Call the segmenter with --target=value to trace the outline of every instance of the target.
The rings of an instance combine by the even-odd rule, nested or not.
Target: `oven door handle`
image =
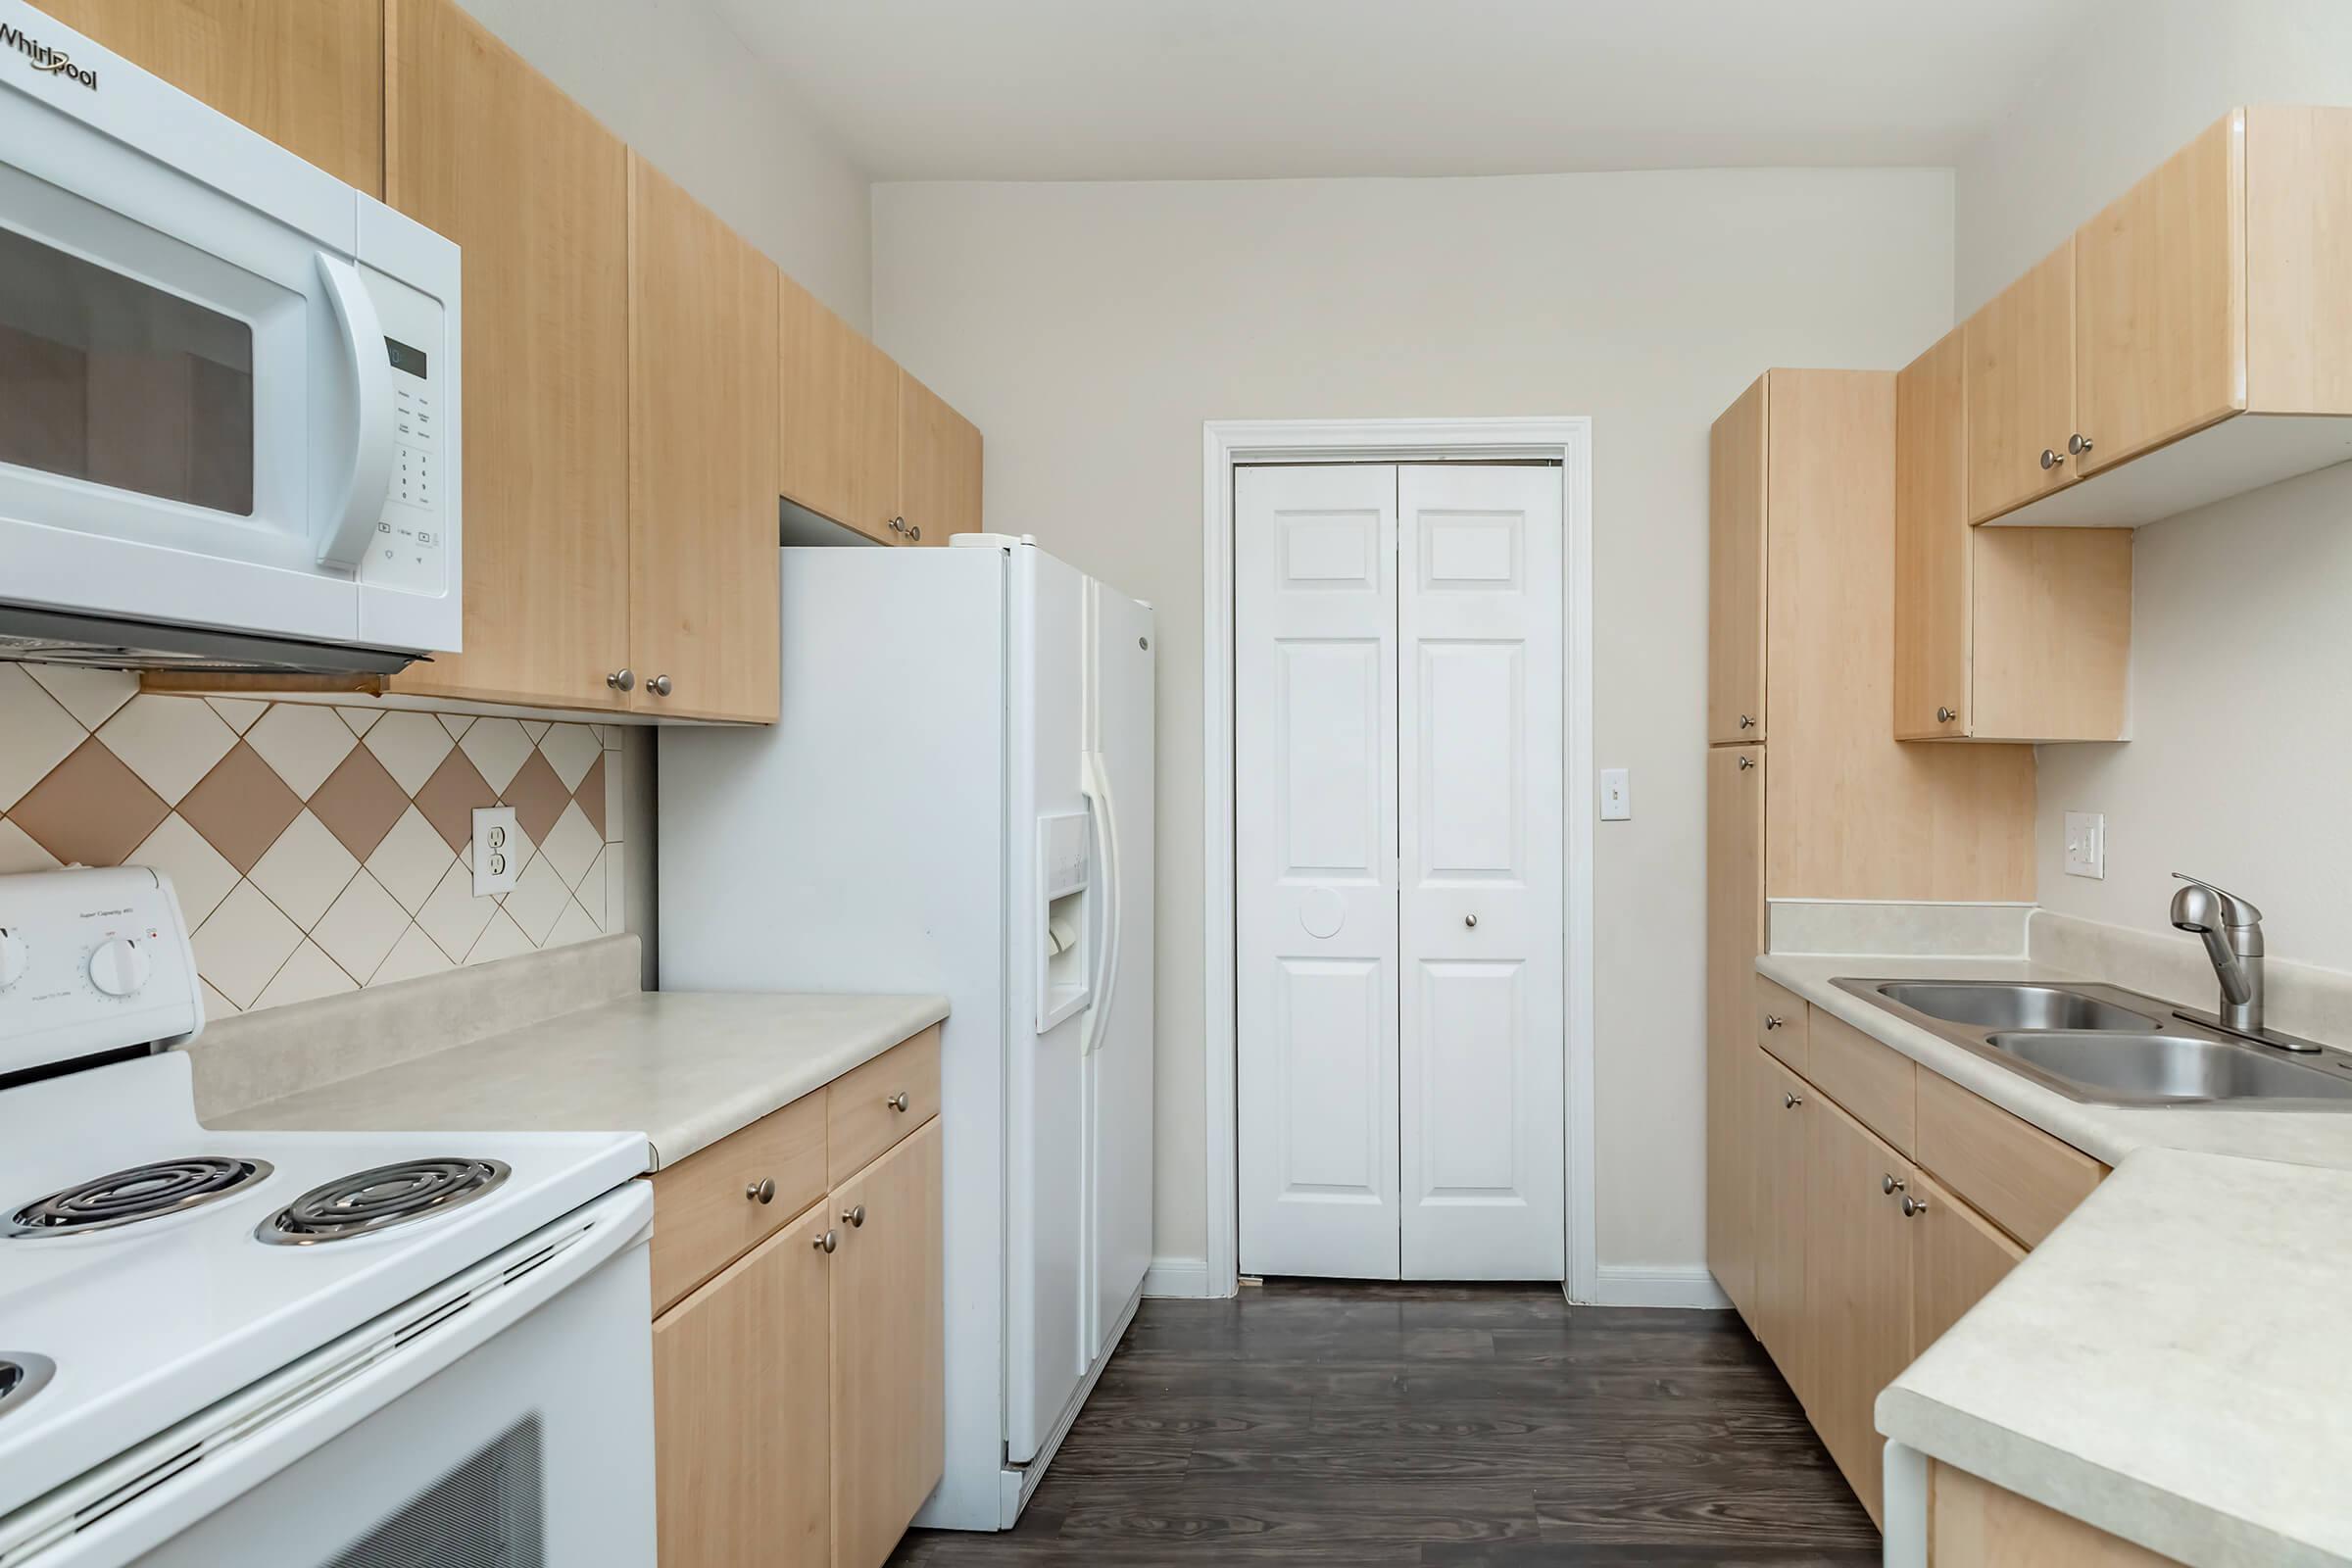
[[[321,529],[317,558],[320,564],[356,572],[381,517],[397,445],[392,409],[394,400],[389,358],[376,310],[357,267],[342,258],[321,251],[317,258],[318,270],[340,334],[353,390],[353,416],[343,463],[324,491],[318,521]]]

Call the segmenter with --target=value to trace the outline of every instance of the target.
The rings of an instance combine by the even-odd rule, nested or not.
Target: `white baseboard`
[[[1197,1257],[1153,1257],[1142,1284],[1142,1294],[1146,1297],[1203,1298],[1210,1295],[1206,1258]]]
[[[1599,1264],[1596,1269],[1595,1288],[1588,1304],[1598,1305],[1710,1309],[1726,1308],[1732,1304],[1703,1264],[1676,1266]]]

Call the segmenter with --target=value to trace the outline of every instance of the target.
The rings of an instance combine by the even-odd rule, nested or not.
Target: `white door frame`
[[[1228,1297],[1238,1290],[1235,901],[1233,468],[1247,463],[1329,461],[1387,462],[1553,460],[1561,464],[1563,537],[1565,959],[1565,1293],[1571,1300],[1592,1300],[1596,1289],[1593,1167],[1592,842],[1595,809],[1592,727],[1591,419],[1583,417],[1315,420],[1210,420],[1203,424],[1203,665],[1206,1019],[1206,1296]]]

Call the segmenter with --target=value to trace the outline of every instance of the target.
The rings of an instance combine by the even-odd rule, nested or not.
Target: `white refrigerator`
[[[659,971],[663,989],[943,993],[952,1000],[942,1050],[947,1308],[946,1474],[916,1523],[984,1531],[1012,1525],[1134,1308],[1152,1250],[1153,612],[1020,538],[969,534],[945,549],[787,548],[781,551],[781,719],[762,729],[663,727],[659,737],[658,787]]]

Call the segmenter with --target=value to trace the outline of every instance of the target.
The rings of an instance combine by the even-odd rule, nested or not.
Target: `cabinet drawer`
[[[1917,1159],[1968,1201],[2028,1247],[2036,1246],[2107,1174],[2104,1164],[1933,1072],[1920,1073],[1917,1094]]]
[[[782,1227],[827,1193],[827,1090],[820,1088],[651,1178],[657,1206],[651,1256],[653,1311],[657,1316]],[[759,1200],[768,1182],[774,1183],[768,1201]]]
[[[1800,1073],[1806,1070],[1810,1008],[1802,999],[1760,975],[1754,977],[1754,1037],[1758,1045]]]
[[[1806,1076],[1824,1093],[1894,1149],[1907,1154],[1915,1150],[1917,1069],[1911,1059],[1826,1012],[1815,1011],[1808,1026]]]
[[[827,1162],[832,1184],[844,1182],[939,1111],[939,1058],[941,1028],[936,1023],[831,1084]]]

